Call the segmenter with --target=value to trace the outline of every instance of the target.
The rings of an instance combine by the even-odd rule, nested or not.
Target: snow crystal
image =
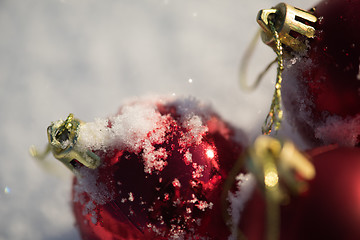
[[[180,145],[184,146],[188,146],[194,144],[198,144],[202,141],[202,137],[208,130],[206,123],[210,118],[212,111],[210,106],[200,101],[193,97],[178,97],[169,99],[163,104],[171,106],[176,106],[177,113],[180,115],[179,123],[186,131],[183,137],[179,141]]]
[[[171,224],[171,227],[170,232],[168,238],[170,240],[184,240],[185,238],[185,234],[186,234],[184,230],[179,225]]]
[[[183,121],[182,125],[187,131],[184,135],[179,141],[181,145],[185,145],[200,144],[202,140],[202,136],[208,131],[208,127],[204,125],[203,121],[199,116],[195,115],[190,118]]]
[[[92,223],[95,224],[97,223],[97,216],[96,215],[92,215],[91,218]]]
[[[211,203],[209,203],[205,201],[198,201],[197,205],[196,203],[195,206],[202,211],[203,211],[207,210],[205,209],[208,208],[212,209],[213,205],[213,203],[209,202]]]
[[[98,181],[98,174],[96,174],[96,170],[86,169],[88,168],[84,167],[79,169],[79,176],[77,177],[78,183],[74,185],[74,202],[80,202],[83,206],[84,204],[83,215],[91,214],[92,218],[91,218],[93,223],[97,217],[95,210],[95,205],[102,205],[112,200],[113,196],[113,192],[109,191],[105,184]],[[88,200],[86,203],[82,194],[85,193],[89,195],[91,200]]]
[[[131,193],[130,191],[128,200],[132,202],[134,201],[134,197],[132,191]]]
[[[205,166],[197,164],[198,163],[193,163],[192,166],[194,170],[193,172],[192,170],[192,177],[195,178],[201,178],[203,176],[203,172],[205,168]]]
[[[78,133],[78,140],[76,144],[76,146],[80,149],[99,149],[103,148],[108,145],[109,145],[109,137],[110,133],[108,127],[107,127],[109,123],[107,119],[95,119],[95,121],[93,122],[84,123],[80,125]]]
[[[83,210],[82,214],[85,215],[86,215],[93,212],[96,207],[93,201],[88,201],[90,202],[87,202],[84,209]]]
[[[235,240],[237,235],[238,228],[237,227],[239,223],[241,218],[241,214],[244,208],[246,203],[250,198],[255,188],[256,182],[255,178],[251,173],[245,174],[240,173],[236,178],[238,182],[238,191],[234,193],[229,192],[229,196],[228,199],[230,203],[230,209],[228,209],[229,212],[232,217],[232,233],[230,237],[229,235],[229,240]]]
[[[96,170],[87,169],[86,167],[83,167],[79,169],[79,175],[77,178],[78,182],[74,187],[76,195],[75,196],[75,201],[77,200],[78,196],[84,192],[86,192],[90,197],[96,204],[104,204],[113,198],[113,193],[108,189],[104,183],[98,181],[98,175],[96,171]]]
[[[122,109],[120,114],[111,119],[112,124],[113,124],[111,129],[112,131],[111,137],[115,144],[124,146],[124,148],[134,152],[139,152],[144,146],[144,141],[152,143],[160,144],[164,142],[165,133],[167,129],[167,117],[160,114],[157,110],[155,105],[149,105],[141,102],[130,106],[126,106]],[[149,137],[149,132],[151,134]]]
[[[196,203],[198,200],[195,195],[196,194],[192,194],[192,199],[191,200],[187,200],[187,202],[192,203]]]
[[[175,178],[172,183],[173,186],[176,187],[181,187],[181,185],[180,181],[176,178]]]
[[[97,215],[95,211],[96,207],[93,201],[90,201],[86,203],[83,209],[82,214],[84,215],[91,214],[91,220],[93,224],[96,224],[97,222]]]
[[[184,161],[186,165],[188,165],[192,163],[192,155],[189,150],[189,148],[184,155]]]
[[[336,143],[345,146],[355,146],[357,142],[360,135],[360,113],[357,116],[344,119],[338,116],[334,116],[328,117],[325,123],[315,129],[315,136],[318,138],[323,140],[325,144]]]
[[[144,160],[144,170],[145,172],[150,174],[153,170],[162,171],[167,164],[165,160],[168,156],[165,148],[160,148],[157,150],[154,149],[156,148],[149,143],[143,145],[145,146],[145,147],[142,155]]]

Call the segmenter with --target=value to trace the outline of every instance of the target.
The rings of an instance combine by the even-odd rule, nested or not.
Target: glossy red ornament
[[[359,69],[360,47],[360,0],[324,0],[316,6],[313,14],[319,19],[314,26],[316,30],[316,37],[308,40],[308,50],[300,55],[286,61],[287,66],[283,75],[283,86],[282,91],[283,101],[287,116],[300,133],[312,146],[335,143],[351,146],[359,145],[360,141],[360,74]]]
[[[145,119],[141,120],[151,124],[145,138],[133,144],[129,145],[114,138],[107,149],[93,147],[91,150],[101,158],[102,164],[98,168],[93,170],[82,166],[75,166],[80,175],[74,179],[73,192],[73,209],[78,227],[83,239],[116,239],[120,240],[145,239],[226,239],[230,233],[223,219],[220,198],[223,183],[236,160],[244,150],[243,145],[235,140],[235,130],[226,123],[216,114],[208,109],[204,110],[195,100],[187,99],[180,100],[156,100],[149,103],[145,101],[136,101],[123,107],[117,116],[109,119],[106,128],[110,131],[123,131],[116,126],[116,117],[121,118],[121,125],[130,128],[125,130],[127,135],[138,134],[136,129],[137,123],[126,125],[128,108],[135,108],[139,106],[151,109],[151,113],[141,115],[145,118],[157,115],[157,120],[152,123]],[[81,131],[91,131],[85,128]]]
[[[311,156],[316,170],[316,174],[315,178],[308,182],[308,190],[299,196],[291,196],[289,202],[281,207],[281,218],[280,239],[288,239],[297,240],[308,239],[351,240],[360,239],[360,149],[355,147],[339,147],[335,145],[331,145],[312,150],[307,153]],[[262,194],[258,189],[246,205],[242,216],[241,229],[249,240],[260,240],[264,239],[265,226],[265,203]]]

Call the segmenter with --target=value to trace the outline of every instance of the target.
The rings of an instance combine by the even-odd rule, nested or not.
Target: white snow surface
[[[71,112],[78,118],[86,122],[99,118],[97,127],[106,125],[104,119],[115,114],[126,99],[152,95],[192,95],[208,103],[226,120],[245,131],[251,140],[260,134],[261,125],[269,108],[274,86],[275,68],[268,73],[258,89],[251,93],[242,92],[238,83],[238,68],[241,57],[258,28],[255,20],[258,10],[276,5],[280,1],[270,0],[247,1],[243,0],[206,0],[116,0],[2,0],[0,4],[0,110],[0,240],[17,240],[30,239],[47,240],[80,239],[75,227],[70,205],[72,174],[60,163],[50,156],[41,165],[29,155],[28,150],[32,143],[42,149],[47,142],[46,129],[51,122],[65,117]],[[253,81],[257,75],[275,56],[271,49],[260,43],[248,68],[249,81]],[[303,8],[310,8],[318,2],[313,0],[291,0],[287,3]],[[298,140],[288,126],[284,124],[284,130],[279,133]],[[99,146],[106,140],[93,130],[93,139],[101,139]],[[194,122],[199,121],[191,116],[188,120]]]

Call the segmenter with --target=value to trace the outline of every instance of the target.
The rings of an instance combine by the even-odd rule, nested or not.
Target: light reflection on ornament
[[[264,182],[266,186],[272,188],[270,187],[274,187],[278,184],[278,180],[279,180],[277,172],[275,168],[271,168],[269,169],[265,172],[264,181]]]
[[[213,159],[215,156],[214,150],[212,149],[207,149],[206,151],[206,155],[209,159]]]

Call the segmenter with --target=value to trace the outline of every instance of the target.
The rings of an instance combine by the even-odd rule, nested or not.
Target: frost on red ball
[[[179,99],[159,99],[135,101],[123,106],[117,115],[81,125],[76,146],[84,151],[90,149],[102,159],[102,165],[94,170],[79,166],[77,167],[78,177],[74,179],[73,190],[73,208],[77,223],[83,239],[226,239],[230,233],[222,217],[222,211],[227,210],[221,208],[220,196],[222,192],[222,185],[233,165],[243,151],[243,143],[244,139],[239,131],[235,131],[207,106],[193,99],[183,98]]]
[[[318,19],[316,26],[316,38],[308,40],[309,50],[301,55],[287,60],[287,68],[284,72],[284,78],[282,91],[284,104],[287,115],[291,120],[298,131],[312,146],[334,143],[351,146],[359,145],[360,141],[360,74],[359,70],[360,50],[360,0],[325,0],[316,5],[314,14]]]

